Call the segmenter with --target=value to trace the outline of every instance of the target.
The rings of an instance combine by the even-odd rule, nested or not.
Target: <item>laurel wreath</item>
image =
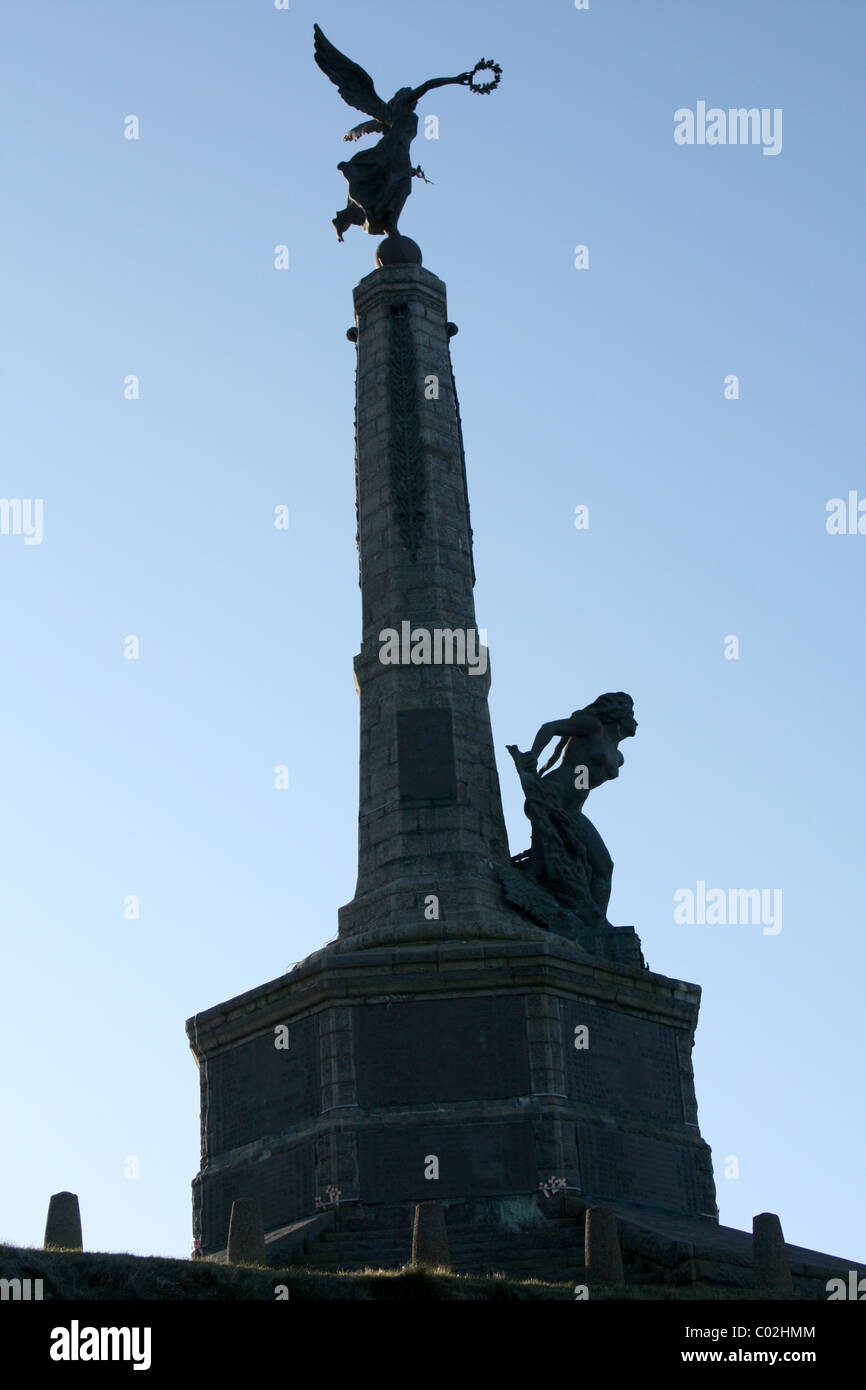
[[[470,90],[478,94],[490,94],[499,84],[502,72],[501,66],[492,60],[482,59],[475,66],[470,75],[468,85]],[[485,83],[475,83],[473,80],[479,71],[488,71],[493,73],[493,79]]]

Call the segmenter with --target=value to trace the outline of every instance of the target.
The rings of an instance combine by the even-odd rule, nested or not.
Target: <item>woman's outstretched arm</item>
[[[413,101],[417,102],[421,97],[431,90],[446,85],[464,85],[468,82],[472,74],[467,72],[454,77],[434,79],[429,80],[413,91],[412,96]]]

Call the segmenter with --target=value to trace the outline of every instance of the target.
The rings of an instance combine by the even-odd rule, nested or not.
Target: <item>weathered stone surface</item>
[[[298,965],[292,972],[190,1020],[187,1031],[201,1068],[204,1166],[194,1189],[204,1254],[225,1248],[232,1199],[254,1196],[261,1204],[266,1231],[308,1217],[329,1187],[340,1190],[341,1220],[370,1202],[382,1221],[403,1208],[407,1241],[411,1204],[434,1198],[451,1202],[528,1198],[553,1176],[592,1203],[638,1202],[715,1221],[715,1199],[709,1151],[676,1099],[678,1084],[691,1081],[690,1057],[699,999],[697,988],[659,975],[591,961],[569,943],[539,931],[534,939],[450,939],[440,923],[428,923],[438,940],[409,936],[398,945],[351,949],[353,939],[339,940]],[[275,1025],[287,1026],[291,1047],[254,1084],[260,1113],[274,1117],[256,1140],[246,1140],[251,1131],[229,1126],[214,1108],[251,1086],[249,1041],[272,1046]],[[286,1079],[279,1067],[301,1063],[314,1071],[302,1094],[319,1097],[315,1114],[286,1105]],[[311,1020],[316,1020],[319,1049],[294,1048]],[[580,1056],[574,1047],[574,1027],[589,1025],[589,1049]],[[438,1159],[438,1177],[424,1176],[428,1157]],[[635,1086],[614,1075],[617,1052],[623,1077],[638,1076]]]
[[[526,1093],[530,1090],[524,1003],[518,995],[504,998],[461,998],[421,999],[355,1008],[358,1103],[365,1107],[401,1104],[424,1104],[448,1101],[488,1101]]]
[[[439,1201],[429,1201],[416,1204],[414,1214],[412,1249],[412,1263],[431,1267],[450,1268],[450,1253],[444,1209]]]
[[[401,801],[455,801],[457,793],[454,753],[453,725],[451,711],[446,709],[416,709],[397,712],[398,756]]]
[[[608,1207],[596,1206],[588,1208],[585,1218],[585,1263],[587,1280],[592,1284],[620,1285],[624,1283],[623,1267],[616,1213]]]
[[[664,1209],[698,1215],[704,1212],[707,1195],[712,1183],[711,1175],[701,1170],[705,1149],[700,1141],[693,1145],[635,1132],[628,1124],[615,1127],[583,1121],[576,1126],[582,1189],[587,1196],[630,1202],[642,1202]]]
[[[44,1249],[55,1248],[73,1250],[83,1250],[79,1200],[76,1194],[66,1191],[50,1196],[44,1239]]]
[[[436,1123],[423,1111],[385,1125],[366,1125],[357,1132],[361,1196],[366,1202],[414,1202],[434,1192],[438,1197],[470,1199],[532,1190],[535,1176],[532,1124],[528,1120],[486,1121],[467,1116],[458,1123]]]
[[[793,1287],[791,1271],[779,1217],[775,1214],[764,1212],[753,1217],[753,1263],[755,1288],[779,1292],[791,1292]]]
[[[238,1199],[233,1202],[230,1217],[227,1252],[227,1260],[228,1264],[262,1266],[267,1264],[262,1213],[258,1201],[251,1199]]]
[[[509,857],[487,701],[490,675],[486,650],[481,658],[473,594],[472,541],[460,421],[451,362],[445,285],[420,265],[388,265],[364,278],[355,290],[357,341],[356,459],[359,571],[362,593],[362,646],[353,669],[360,698],[359,861],[356,894],[339,913],[340,934],[388,940],[391,932],[423,922],[425,911],[468,934],[535,931],[524,915],[506,904],[494,864]],[[411,632],[463,633],[465,661],[382,662],[382,632],[402,633],[404,622]],[[459,644],[443,638],[439,656],[460,655]]]
[[[277,1134],[290,1124],[318,1114],[321,1108],[321,1078],[319,1062],[319,1015],[293,1020],[290,1027],[278,1024],[245,1041],[231,1054],[218,1054],[209,1061],[207,1072],[207,1096],[212,1117],[210,1150],[214,1154],[257,1141],[266,1134]]]
[[[261,1140],[210,1163],[193,1181],[193,1235],[199,1240],[202,1253],[208,1255],[227,1247],[232,1202],[239,1196],[252,1197],[260,1203],[264,1228],[270,1230],[314,1214],[317,1193],[314,1142],[307,1136],[298,1142],[285,1139],[281,1142]]]
[[[643,1017],[636,1011],[586,1001],[568,1002],[563,1009],[562,1036],[567,1065],[567,1093],[575,1099],[624,1111],[638,1112],[664,1122],[682,1122],[685,1118],[675,1028],[668,1024]]]

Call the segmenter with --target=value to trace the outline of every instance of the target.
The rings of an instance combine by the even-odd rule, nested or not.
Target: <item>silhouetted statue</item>
[[[623,692],[605,694],[590,705],[561,720],[553,720],[541,726],[530,750],[524,754],[514,745],[507,747],[516,765],[525,796],[524,810],[532,825],[532,840],[528,858],[519,863],[523,873],[554,899],[557,906],[575,915],[577,925],[595,929],[608,925],[606,914],[611,891],[612,860],[597,830],[582,812],[590,790],[617,776],[624,760],[618,744],[636,732],[632,698]],[[559,740],[551,757],[538,771],[537,758],[554,736]]]
[[[344,136],[345,141],[355,141],[365,135],[381,133],[383,137],[375,147],[362,151],[338,165],[349,185],[348,203],[333,220],[340,242],[348,226],[357,225],[373,235],[397,235],[397,221],[411,190],[413,176],[425,178],[419,166],[412,167],[409,150],[419,128],[414,106],[429,90],[446,85],[468,85],[472,91],[483,94],[493,90],[498,83],[501,71],[493,61],[482,59],[473,70],[454,77],[432,79],[415,88],[405,87],[398,90],[389,102],[383,101],[376,92],[372,80],[365,70],[344,55],[327,40],[318,25],[314,25],[314,50],[316,63],[337,87],[345,102],[374,118],[355,127]],[[473,77],[480,70],[493,71],[494,79],[486,84],[473,84]]]

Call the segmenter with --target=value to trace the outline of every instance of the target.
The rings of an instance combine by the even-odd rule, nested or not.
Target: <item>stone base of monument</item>
[[[321,949],[286,975],[193,1017],[186,1027],[201,1075],[202,1168],[194,1183],[194,1231],[204,1255],[226,1248],[231,1204],[240,1198],[258,1201],[267,1233],[333,1208],[339,1228],[408,1234],[415,1203],[433,1200],[445,1202],[448,1224],[471,1220],[516,1227],[540,1221],[572,1197],[592,1204],[623,1204],[717,1222],[710,1152],[698,1130],[691,1057],[700,993],[695,985],[594,958],[550,933],[528,927],[525,938],[454,940],[443,923],[430,922],[402,936],[399,946],[362,946],[363,934]]]

